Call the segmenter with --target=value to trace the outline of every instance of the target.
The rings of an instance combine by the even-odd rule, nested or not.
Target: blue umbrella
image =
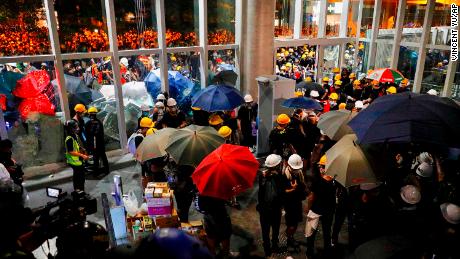
[[[310,109],[317,110],[321,110],[323,109],[319,102],[311,98],[303,97],[296,97],[285,100],[282,104],[283,107],[292,108]]]
[[[424,95],[407,92],[398,94],[380,97],[355,117],[348,124],[356,134],[360,143],[380,143],[389,142],[410,143],[408,142],[440,145],[451,147],[460,147],[460,107],[453,100],[430,95]]]
[[[160,70],[158,69],[148,73],[144,80],[147,90],[147,92],[153,97],[151,98],[156,98],[157,96],[161,91],[161,82],[159,74]]]
[[[235,88],[230,86],[224,85],[211,85],[197,93],[196,95],[192,97],[192,107],[198,107],[208,112],[223,111],[231,110],[241,105],[244,101],[244,100],[239,91]]]

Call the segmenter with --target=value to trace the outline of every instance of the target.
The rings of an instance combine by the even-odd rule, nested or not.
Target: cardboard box
[[[172,206],[173,202],[171,198],[151,198],[147,199],[147,207],[157,207],[168,206]]]
[[[152,182],[152,186],[155,188],[158,188],[169,189],[168,184],[167,182]]]
[[[178,228],[180,225],[178,215],[176,210],[174,209],[173,208],[172,215],[168,216],[158,216],[154,218],[155,223],[156,227],[161,228]]]
[[[155,188],[154,191],[153,197],[156,198],[161,198],[163,195],[164,189],[162,188]]]
[[[153,216],[168,216],[172,214],[172,207],[170,206],[162,206],[160,207],[148,207],[148,215],[152,217]]]
[[[154,197],[154,193],[155,189],[153,188],[146,188],[144,192],[145,199],[146,198],[152,198]]]

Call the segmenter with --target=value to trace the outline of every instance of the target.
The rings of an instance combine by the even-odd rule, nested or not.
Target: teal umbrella
[[[214,128],[206,126],[191,125],[187,127],[179,130],[169,137],[169,143],[166,148],[166,150],[175,161],[177,163],[183,165],[189,165],[196,166],[210,153],[224,143],[224,138],[220,136]]]
[[[4,72],[0,72],[0,93],[5,95],[8,99],[12,98],[12,91],[16,86],[16,82],[24,76],[23,74],[9,71],[2,71]]]

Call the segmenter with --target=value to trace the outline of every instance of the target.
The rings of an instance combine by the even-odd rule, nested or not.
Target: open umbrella
[[[296,83],[296,88],[301,88],[305,89],[305,96],[309,96],[311,91],[316,90],[314,91],[318,91],[319,95],[322,96],[323,95],[325,90],[324,89],[320,84],[313,82],[307,82],[303,81],[297,84]]]
[[[417,245],[414,241],[402,236],[398,235],[394,235],[390,236],[382,236],[368,241],[364,243],[357,247],[349,259],[366,259],[370,258],[377,259],[402,258],[417,258],[415,255],[420,251],[417,247]]]
[[[212,82],[215,84],[224,84],[232,86],[235,86],[238,76],[233,70],[224,70],[215,75]]]
[[[317,125],[319,129],[323,130],[326,135],[333,140],[337,141],[341,139],[345,135],[354,133],[352,129],[347,125],[350,120],[357,114],[347,110],[337,110],[335,111],[331,111],[327,113],[321,115],[319,119],[318,125]]]
[[[224,143],[224,139],[220,136],[214,128],[206,126],[191,125],[177,131],[170,137],[166,150],[176,162],[176,164],[197,166],[202,160],[207,155]]]
[[[323,109],[318,101],[315,100],[311,98],[300,96],[302,97],[296,97],[285,100],[282,104],[283,107],[292,108],[310,109],[317,110],[321,110]]]
[[[143,162],[155,158],[162,157],[167,154],[165,149],[169,141],[170,136],[175,133],[178,129],[170,128],[164,128],[157,131],[153,134],[146,136],[142,142],[137,149],[136,154],[136,160]]]
[[[252,187],[259,167],[259,163],[247,147],[227,144],[223,144],[204,159],[198,166],[192,175],[193,182],[195,183],[201,195],[224,199],[229,199],[233,196],[247,189]]]
[[[393,95],[388,95],[378,98],[365,109],[356,115],[348,124],[356,134],[360,143],[375,143],[392,142],[407,143],[411,142],[432,145],[441,145],[451,147],[460,147],[460,112],[460,107],[453,100],[430,95],[424,95],[407,92]]]
[[[240,92],[235,88],[231,86],[223,85],[211,85],[202,90],[192,97],[192,107],[197,107],[209,112],[222,111],[232,110],[237,107],[241,105],[244,101],[243,97],[242,97]]]
[[[381,69],[377,69],[370,72],[366,77],[366,78],[376,80],[383,83],[400,83],[404,78],[404,77],[401,72],[398,71],[393,69],[387,68],[383,68]]]
[[[16,86],[17,81],[24,77],[24,75],[23,74],[10,71],[4,71],[4,70],[0,72],[0,93],[5,94],[8,100],[12,97],[12,93],[11,93]]]
[[[336,180],[344,186],[347,187],[364,183],[373,183],[377,181],[370,164],[360,147],[355,142],[357,137],[353,134],[348,134],[341,139],[326,152],[327,161],[326,164],[326,172],[328,175],[335,176]]]

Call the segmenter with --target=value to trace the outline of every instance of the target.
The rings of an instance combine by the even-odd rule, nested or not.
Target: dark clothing
[[[328,181],[324,179],[320,176],[314,176],[313,181],[311,186],[311,190],[314,194],[314,200],[312,205],[311,210],[317,214],[322,215],[330,214],[333,215],[336,203],[336,191],[332,181]]]
[[[163,117],[160,122],[161,125],[171,128],[178,128],[182,123],[186,121],[186,118],[184,113],[180,111],[174,116],[169,113],[165,113]]]
[[[261,213],[260,211],[259,213],[260,217],[260,221],[262,233],[263,245],[265,249],[269,248],[270,246],[270,228],[272,231],[272,236],[271,241],[272,247],[277,247],[279,242],[279,233],[281,221],[282,214],[281,209],[280,210],[274,211],[270,213],[266,212]]]
[[[288,128],[282,129],[278,129],[280,128],[276,127],[270,132],[269,139],[269,145],[270,153],[273,154],[277,154],[281,156],[282,158],[287,160],[292,153],[293,155],[293,152],[292,147],[290,143],[290,139],[289,135],[290,133]]]
[[[191,204],[194,196],[194,192],[196,188],[191,177],[192,173],[193,173],[194,169],[193,167],[180,166],[175,170],[173,170],[174,176],[169,177],[175,177],[174,192],[177,204],[179,218],[181,222],[188,222],[188,215]]]
[[[283,174],[285,190],[291,189],[291,181],[297,181],[297,186],[295,190],[290,192],[285,192],[284,199],[285,219],[287,226],[295,226],[303,220],[302,200],[306,198],[305,194],[306,186],[301,176],[302,172],[299,170],[292,170],[291,173],[291,179],[289,180],[286,176],[286,174]]]
[[[306,135],[304,135],[305,131],[303,128],[303,122],[295,118],[291,118],[290,127],[291,130],[289,136],[290,140],[288,141],[293,144],[292,145],[294,148],[296,153],[300,155],[302,158],[306,158],[306,152],[307,150],[305,146],[306,142]],[[302,129],[303,129],[303,133],[302,134]]]
[[[80,140],[79,142],[82,147],[85,148],[86,148],[86,136],[84,131],[85,127],[85,123],[83,119],[84,118],[78,118],[77,120],[77,116],[74,116],[72,119],[78,123],[79,131],[78,136]]]
[[[175,192],[174,195],[177,205],[177,210],[180,222],[188,222],[189,220],[189,210],[193,200],[193,195],[190,193]]]
[[[73,187],[75,191],[76,189],[84,191],[85,181],[85,170],[83,165],[79,166],[71,166],[73,170]]]
[[[200,126],[209,126],[209,112],[202,110],[192,110],[193,116],[193,124]]]
[[[102,159],[103,167],[103,173],[108,174],[109,172],[109,166],[107,157],[105,152],[104,133],[103,125],[101,121],[97,119],[92,119],[85,124],[85,132],[87,139],[87,147],[89,152],[93,154],[93,164],[95,172],[99,172],[99,163]]]
[[[238,111],[237,119],[241,120],[240,121],[241,127],[241,131],[243,136],[243,140],[241,142],[242,145],[251,147],[256,144],[256,137],[254,133],[253,135],[253,128],[255,128],[256,121],[258,110],[258,103],[254,103],[249,106],[245,104],[241,106],[239,110]]]
[[[232,233],[232,226],[230,217],[227,212],[225,205],[226,201],[224,200],[211,197],[204,196],[200,196],[199,200],[200,208],[204,213],[204,227],[207,234],[209,238],[214,239],[218,241],[229,239]]]

